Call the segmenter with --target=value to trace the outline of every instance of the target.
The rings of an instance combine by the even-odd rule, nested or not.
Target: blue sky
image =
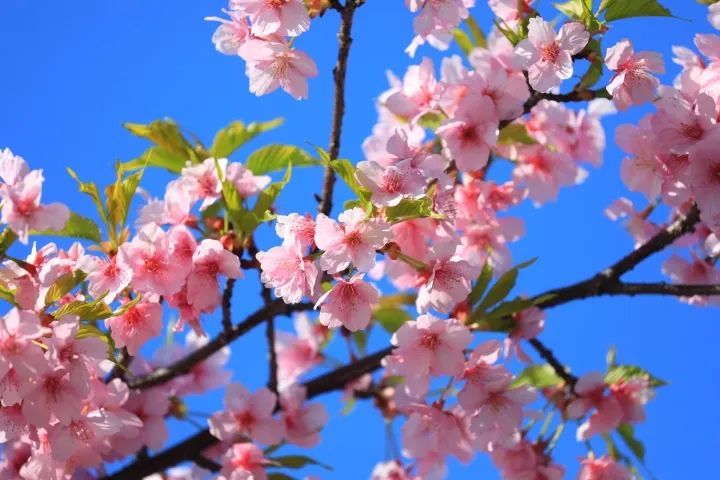
[[[70,166],[82,176],[106,185],[113,177],[112,164],[138,156],[147,145],[121,128],[122,121],[145,122],[168,116],[209,143],[215,131],[236,118],[248,121],[285,117],[285,125],[246,146],[233,159],[240,161],[253,149],[274,141],[308,147],[327,145],[331,106],[331,71],[336,53],[337,15],[331,13],[313,22],[311,31],[298,39],[296,44],[317,61],[321,75],[310,82],[310,99],[299,103],[282,93],[259,98],[248,93],[242,60],[217,54],[209,40],[215,27],[202,17],[219,14],[222,1],[152,0],[46,2],[0,1],[0,57],[4,61],[0,81],[0,147],[8,146],[35,167],[45,169],[45,200],[64,201],[75,210],[92,216],[92,207],[76,190],[64,167]],[[550,310],[546,329],[541,338],[577,373],[604,368],[605,351],[615,344],[621,362],[642,365],[670,383],[648,407],[648,421],[636,430],[648,449],[647,464],[659,479],[707,478],[716,452],[720,412],[712,402],[720,395],[720,368],[712,342],[720,333],[717,310],[688,307],[671,298],[595,298]],[[628,193],[619,178],[620,151],[609,142],[603,167],[592,171],[586,183],[561,192],[559,201],[537,210],[528,204],[516,211],[525,218],[527,234],[512,250],[519,261],[538,256],[539,260],[520,276],[519,292],[535,293],[585,278],[627,253],[632,246],[628,235],[601,214],[604,208],[622,194],[642,203],[642,198]],[[363,160],[360,146],[376,119],[374,100],[387,86],[386,69],[402,74],[407,66],[420,60],[411,60],[402,52],[412,36],[412,19],[401,0],[369,0],[357,13],[349,70],[347,108],[341,155],[356,161]],[[333,472],[318,472],[326,479],[366,478],[375,462],[386,457],[385,428],[379,414],[365,403],[348,416],[341,416],[339,395],[330,395],[328,405],[333,418],[313,456],[336,467]],[[690,45],[695,32],[711,32],[704,6],[689,0],[664,0],[665,4],[684,19],[642,19],[617,22],[607,36],[606,46],[628,35],[639,49],[654,49],[664,54],[671,75],[670,48],[673,44]],[[255,388],[266,381],[264,334],[259,329],[237,343],[231,363],[235,379]],[[310,192],[320,191],[321,172],[316,169],[296,170],[293,185],[279,198],[279,211],[315,211]],[[256,278],[239,282],[235,297],[236,320],[258,304]],[[452,479],[498,478],[482,456],[468,469],[451,466]],[[576,472],[576,458],[584,453],[568,433],[555,450],[557,459]],[[659,281],[662,255],[647,262],[627,277],[641,281]],[[645,109],[637,109],[605,120],[609,140],[618,124],[637,121]],[[168,177],[160,171],[148,174],[142,186],[159,196]],[[191,408],[209,413],[220,405],[219,393],[191,401]],[[176,441],[195,430],[190,424],[173,422],[170,441]],[[487,28],[491,18],[482,0],[472,14]],[[371,347],[382,347],[388,339],[377,331],[371,335]],[[277,241],[266,230],[259,239],[265,248]],[[437,60],[443,55],[426,48],[418,53]],[[282,318],[280,328],[290,328],[290,321]]]

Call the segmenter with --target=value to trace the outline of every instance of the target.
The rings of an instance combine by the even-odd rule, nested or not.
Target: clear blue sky
[[[287,124],[240,151],[236,160],[265,143],[280,142],[307,146],[327,144],[331,104],[331,70],[335,56],[336,14],[312,22],[312,29],[296,42],[317,61],[321,75],[310,83],[310,100],[298,103],[283,93],[257,98],[248,93],[242,60],[217,54],[209,40],[216,25],[203,21],[203,16],[219,14],[223,1],[155,0],[78,0],[71,2],[31,2],[24,0],[0,1],[0,147],[8,146],[46,174],[45,199],[64,202],[80,212],[92,215],[92,210],[65,172],[66,165],[104,185],[113,178],[113,161],[132,159],[146,147],[121,128],[122,121],[145,122],[168,115],[209,143],[215,131],[234,119],[265,120],[284,115]],[[671,298],[608,298],[574,303],[551,311],[543,340],[577,373],[603,368],[606,350],[616,344],[621,362],[641,364],[670,383],[648,407],[648,421],[638,428],[638,436],[647,443],[647,463],[660,480],[706,478],[716,465],[720,411],[713,402],[720,397],[720,368],[715,349],[720,330],[718,310],[690,308]],[[515,259],[540,258],[521,276],[518,291],[534,293],[585,278],[627,253],[632,246],[628,235],[602,215],[603,209],[621,194],[642,202],[638,196],[627,193],[619,178],[621,152],[610,143],[602,169],[594,170],[582,186],[561,191],[560,201],[537,210],[528,204],[517,211],[526,219],[527,235],[514,248]],[[387,87],[385,69],[401,74],[412,61],[402,52],[412,36],[412,19],[401,0],[370,0],[357,14],[349,71],[347,110],[342,155],[356,161],[362,160],[360,145],[375,121],[374,98]],[[369,405],[360,405],[352,415],[343,418],[338,394],[327,403],[333,418],[313,456],[336,467],[332,473],[319,472],[324,479],[366,479],[374,463],[385,458],[385,436],[382,421]],[[671,74],[670,49],[672,44],[690,45],[695,32],[711,32],[704,6],[690,0],[663,0],[678,15],[690,20],[650,19],[619,21],[608,35],[608,44],[629,35],[638,48],[662,51]],[[259,329],[236,344],[233,359],[234,378],[254,388],[266,381],[264,337]],[[314,211],[309,193],[320,190],[321,171],[297,169],[293,186],[279,198],[279,211]],[[258,282],[253,278],[240,282],[235,298],[236,319],[257,304]],[[576,471],[576,458],[584,452],[569,432],[556,450],[557,459]],[[481,456],[469,470],[452,466],[451,479],[498,478]],[[632,272],[631,279],[646,281],[660,280],[658,257]],[[209,412],[220,405],[218,393],[191,401],[191,409]],[[638,120],[641,109],[605,120],[610,140],[616,125]],[[158,172],[147,175],[143,185],[160,196],[166,175]],[[173,422],[172,442],[195,430],[191,425]],[[483,0],[473,14],[485,27],[491,21]],[[382,347],[387,338],[378,332],[371,336],[372,347]],[[275,238],[265,232],[261,237],[264,247],[271,246]],[[423,48],[419,54],[439,58],[439,53]],[[282,318],[280,328],[289,328],[290,322]]]

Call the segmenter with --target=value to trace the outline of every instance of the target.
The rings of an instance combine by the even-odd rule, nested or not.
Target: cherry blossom
[[[118,347],[126,346],[130,355],[136,355],[141,347],[150,339],[159,335],[162,330],[162,308],[160,304],[149,301],[142,300],[128,308],[120,315],[111,317],[105,321],[106,326],[110,329],[113,340]]]
[[[279,443],[284,434],[284,425],[278,420],[272,417],[276,402],[276,395],[264,387],[252,394],[243,386],[239,384],[231,384],[226,388],[225,401],[225,410],[214,414],[208,421],[212,435],[223,441],[230,442],[244,435],[267,445],[273,445]]]
[[[230,0],[230,7],[232,11],[248,16],[252,24],[251,31],[253,35],[265,37],[274,34],[284,36],[296,36],[308,30],[310,20],[306,9],[301,0]]]
[[[279,401],[281,408],[281,417],[285,427],[285,438],[287,442],[306,448],[311,448],[317,445],[320,440],[319,432],[328,421],[328,413],[324,405],[316,403],[305,405],[306,391],[304,387],[294,385],[288,387],[280,392]]]
[[[362,272],[368,272],[375,264],[376,250],[382,248],[391,238],[390,225],[379,219],[365,219],[365,212],[360,208],[355,207],[340,214],[337,222],[322,214],[318,214],[315,232],[315,243],[319,249],[324,251],[319,261],[321,268],[329,273],[337,273],[352,265]]]
[[[317,75],[317,68],[314,62],[307,54],[291,47],[286,43],[278,41],[266,41],[258,39],[252,39],[242,46],[239,53],[247,62],[247,74],[250,80],[250,91],[259,96],[268,94],[280,87],[294,98],[299,99],[308,98],[308,88],[307,79]]]
[[[597,458],[589,457],[581,460],[582,467],[578,475],[578,480],[633,480],[635,477],[626,467],[618,463],[607,455]]]
[[[369,323],[371,315],[371,306],[378,304],[380,293],[375,287],[363,281],[364,274],[357,274],[349,280],[338,278],[335,286],[318,299],[316,307],[320,307],[320,323],[330,328],[336,328],[342,325],[349,330],[354,332],[366,328]]]
[[[443,313],[449,313],[455,305],[465,298],[471,291],[471,280],[477,276],[480,270],[466,261],[459,259],[454,256],[455,245],[450,242],[442,242],[433,246],[425,259],[428,266],[427,276],[419,290],[416,304],[419,312],[426,312],[431,308]]]
[[[470,331],[455,319],[443,320],[428,314],[418,316],[417,321],[411,321],[404,324],[393,334],[392,343],[397,347],[391,356],[385,360],[386,367],[394,373],[405,377],[405,386],[407,393],[414,397],[422,396],[427,390],[430,376],[448,375],[453,376],[460,375],[463,371],[465,359],[463,350],[471,341]]]
[[[297,246],[288,246],[284,245],[272,248],[266,252],[260,252],[256,255],[262,271],[261,280],[267,287],[274,288],[275,294],[287,303],[298,303],[305,296],[313,297],[317,293],[320,272],[313,261],[303,257]]]
[[[653,100],[660,81],[650,73],[664,73],[664,66],[660,55],[653,52],[634,52],[632,44],[625,38],[606,51],[605,63],[615,74],[607,89],[612,96],[617,108],[624,111],[631,105],[637,105],[649,102]]]
[[[218,480],[267,480],[268,477],[265,471],[265,466],[268,462],[265,458],[261,449],[253,444],[249,443],[236,443],[224,454],[222,468]]]
[[[573,70],[572,56],[580,52],[587,45],[590,35],[582,24],[574,22],[564,24],[557,34],[552,25],[538,16],[529,20],[528,27],[528,38],[520,42],[515,50],[520,64],[528,70],[528,78],[531,86],[536,90],[542,92],[547,92],[572,76]]]

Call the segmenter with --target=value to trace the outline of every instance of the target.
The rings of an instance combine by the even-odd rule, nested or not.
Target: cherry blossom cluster
[[[644,52],[634,53],[628,41],[622,42],[608,56],[608,65],[613,66],[619,63],[635,65],[632,70],[634,78],[627,92],[635,92],[638,100],[657,98],[654,103],[657,110],[641,119],[638,125],[622,125],[616,131],[616,142],[628,154],[621,165],[621,177],[629,190],[643,194],[649,205],[639,211],[630,199],[622,198],[614,202],[606,212],[611,219],[626,218],[627,228],[637,243],[646,239],[661,228],[661,224],[652,220],[650,216],[662,204],[670,208],[670,217],[685,214],[695,203],[700,211],[701,223],[692,234],[677,244],[690,250],[689,258],[675,254],[663,264],[663,271],[676,283],[716,283],[720,277],[715,261],[720,253],[720,199],[718,195],[720,164],[716,151],[720,144],[720,130],[717,125],[720,97],[717,60],[720,56],[720,36],[712,34],[696,34],[695,43],[700,55],[685,47],[674,47],[674,62],[683,68],[671,86],[658,86],[657,80],[647,75],[647,71],[655,64],[657,72],[662,64],[654,55]],[[718,303],[716,297],[690,297],[684,300],[696,304]]]
[[[251,92],[259,96],[267,94],[281,88],[296,99],[308,98],[308,78],[317,76],[317,67],[309,55],[291,46],[295,38],[310,28],[310,17],[302,0],[229,0],[229,10],[225,11],[229,18],[210,17],[206,20],[217,21],[221,24],[215,32],[212,39],[218,51],[226,55],[239,56],[246,62],[246,73],[249,79]]]

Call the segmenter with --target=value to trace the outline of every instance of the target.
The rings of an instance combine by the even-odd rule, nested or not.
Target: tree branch
[[[232,330],[231,307],[231,303],[234,285],[235,285],[235,279],[229,277],[226,282],[225,288],[223,293],[222,302],[222,325],[225,332],[229,332]]]
[[[275,347],[275,323],[273,318],[269,318],[266,324],[266,333],[269,362],[269,371],[268,388],[277,394],[278,386],[278,378],[277,371],[278,367],[277,360],[277,355]]]
[[[528,340],[528,341],[538,353],[553,369],[557,375],[565,381],[572,391],[578,379],[575,375],[571,374],[567,368],[555,357],[554,353],[539,340],[537,338],[533,338]]]
[[[259,324],[278,315],[285,315],[297,311],[312,309],[313,305],[309,303],[286,305],[281,299],[277,299],[252,313],[242,322],[221,333],[206,344],[169,366],[160,368],[146,375],[132,379],[127,382],[130,389],[144,389],[164,383],[188,372],[196,365],[246,333]]]
[[[345,87],[348,57],[352,41],[351,33],[355,9],[362,4],[362,0],[348,0],[344,6],[336,2],[332,6],[341,14],[341,24],[338,39],[339,48],[336,64],[333,70],[334,84],[334,96],[330,139],[328,152],[330,160],[339,158],[343,120],[345,108]],[[332,208],[334,186],[336,179],[334,171],[328,164],[324,170],[323,190],[318,207],[319,212],[328,215]]]

